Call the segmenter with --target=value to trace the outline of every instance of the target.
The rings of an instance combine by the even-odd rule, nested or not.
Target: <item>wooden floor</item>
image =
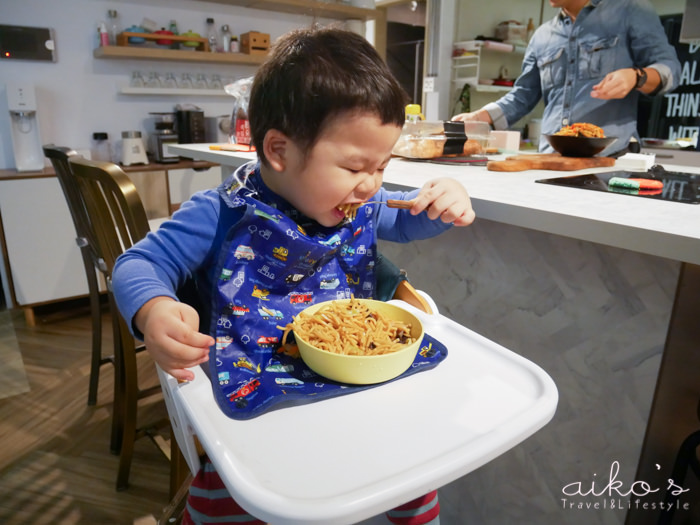
[[[145,516],[159,516],[168,502],[169,463],[152,441],[144,439],[137,442],[128,491],[116,492],[115,486],[118,458],[109,451],[113,380],[113,370],[109,364],[102,368],[97,406],[87,406],[90,336],[89,311],[86,304],[77,303],[38,311],[36,328],[27,327],[21,312],[13,311],[12,318],[30,386],[30,392],[0,399],[0,521],[4,525],[27,524],[130,524]],[[139,415],[147,421],[167,416],[161,397],[140,402]],[[157,384],[157,377],[148,356],[141,353],[139,376],[142,384]],[[111,348],[111,333],[108,314],[103,316],[104,348]]]

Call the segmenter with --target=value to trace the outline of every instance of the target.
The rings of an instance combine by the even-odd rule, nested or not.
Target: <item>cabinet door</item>
[[[42,178],[4,181],[0,183],[0,210],[7,248],[8,262],[7,275],[13,284],[18,306],[22,306],[85,295],[89,292],[81,256],[75,240],[75,229],[63,194],[57,178]]]
[[[215,188],[222,182],[221,167],[217,166],[198,171],[193,169],[180,169],[168,171],[169,191],[169,198],[172,212],[178,209],[181,203],[189,199],[195,193],[206,189]]]

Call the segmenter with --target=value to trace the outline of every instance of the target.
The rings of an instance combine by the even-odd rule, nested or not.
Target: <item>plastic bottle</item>
[[[92,137],[93,139],[91,151],[92,160],[108,162],[112,162],[111,147],[108,138],[108,133],[104,132],[95,132]]]
[[[406,122],[417,122],[424,119],[423,115],[421,113],[421,106],[418,104],[410,104],[405,107]]]
[[[174,19],[169,21],[169,29],[173,34],[174,35],[179,35],[177,23]],[[179,49],[180,45],[178,41],[173,41],[173,42],[171,46],[172,49]]]
[[[217,52],[217,35],[215,26],[214,22],[214,18],[206,18],[206,33],[211,53],[212,52]]]
[[[108,26],[107,28],[109,36],[109,45],[117,45],[117,36],[120,32],[119,16],[117,10],[110,9],[108,12]]]
[[[248,116],[248,106],[253,77],[248,77],[234,82],[225,86],[224,89],[226,93],[233,96],[235,100],[230,123],[229,134],[229,143],[250,145],[251,141],[250,130],[250,126]]]
[[[109,36],[105,22],[101,22],[98,26],[98,31],[100,46],[109,46],[110,44],[109,40]]]
[[[221,29],[222,39],[222,47],[221,45],[222,52],[226,53],[230,52],[230,47],[231,37],[230,30],[228,25],[223,25]]]

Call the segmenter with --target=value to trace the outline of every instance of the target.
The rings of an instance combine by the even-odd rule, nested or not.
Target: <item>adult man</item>
[[[545,105],[542,122],[542,134],[554,133],[564,126],[578,122],[587,122],[602,127],[607,136],[619,137],[617,141],[600,154],[605,155],[624,150],[632,137],[637,138],[637,109],[639,93],[656,97],[677,87],[680,75],[680,65],[675,51],[668,41],[658,16],[648,0],[550,0],[550,6],[562,9],[554,18],[537,29],[526,50],[521,74],[508,94],[474,112],[456,115],[452,120],[476,120],[488,122],[496,129],[506,129],[533,110],[541,98]],[[543,136],[538,147],[542,151],[553,151]]]

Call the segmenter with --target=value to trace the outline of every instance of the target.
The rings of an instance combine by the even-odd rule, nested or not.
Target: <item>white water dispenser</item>
[[[28,171],[41,171],[44,167],[44,156],[39,131],[39,126],[34,85],[7,83],[7,91],[8,107],[10,115],[11,133],[16,169],[21,172]]]

